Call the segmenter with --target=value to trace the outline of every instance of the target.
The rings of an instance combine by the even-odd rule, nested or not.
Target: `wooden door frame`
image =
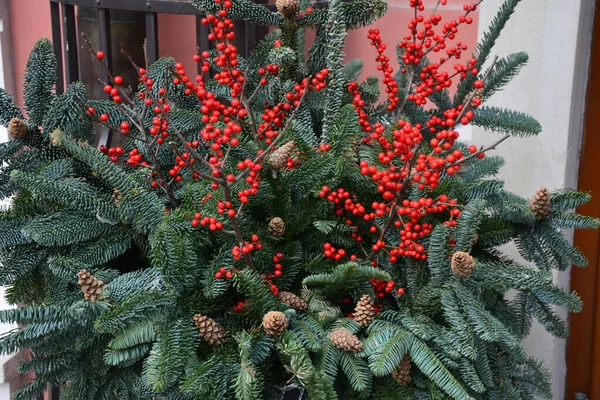
[[[567,373],[565,399],[572,400],[577,392],[585,393],[590,400],[600,399],[600,230],[577,230],[574,235],[574,243],[587,257],[590,263],[587,268],[572,267],[570,287],[580,295],[584,305],[582,312],[569,315],[569,335],[566,352]],[[597,160],[600,154],[600,123],[597,119],[600,115],[600,12],[596,9],[587,16],[592,22],[591,43],[590,47],[590,32],[581,27],[577,46],[587,46],[583,54],[589,53],[589,68],[586,69],[587,85],[585,89],[585,103],[578,109],[584,109],[579,169],[577,189],[592,193],[592,199],[589,203],[578,208],[576,212],[600,218],[600,173]],[[582,10],[582,20],[586,18],[586,10]],[[581,115],[573,112],[574,117],[581,119]],[[580,27],[585,25],[581,20]]]

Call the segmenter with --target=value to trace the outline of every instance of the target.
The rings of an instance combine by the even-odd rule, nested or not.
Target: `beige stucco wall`
[[[507,188],[521,195],[529,197],[539,187],[559,188],[565,186],[576,187],[587,63],[590,41],[592,0],[522,0],[493,52],[501,57],[517,51],[526,51],[530,57],[529,63],[504,91],[495,95],[492,103],[529,113],[540,121],[543,127],[543,133],[537,137],[524,139],[512,138],[502,144],[496,152],[505,158],[506,164],[501,173],[501,178],[505,179]],[[553,385],[554,399],[565,399],[565,341],[552,337],[536,324],[525,344],[529,353],[542,360],[553,375]],[[481,7],[479,30],[482,36],[503,0],[486,0]],[[475,129],[473,136],[474,141],[477,145],[491,143],[498,135]],[[554,276],[558,285],[568,287],[570,275],[566,272]],[[516,251],[508,249],[515,256]]]

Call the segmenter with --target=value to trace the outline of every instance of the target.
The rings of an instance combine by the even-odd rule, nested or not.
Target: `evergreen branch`
[[[27,63],[24,81],[24,100],[26,109],[32,124],[36,127],[42,126],[55,95],[52,90],[56,82],[56,73],[57,63],[51,41],[44,38],[37,41],[30,53]]]
[[[526,114],[520,112],[493,107],[481,107],[475,115],[471,122],[472,124],[494,132],[505,133],[517,136],[526,137],[539,134],[542,130],[540,123],[532,117]]]
[[[471,159],[476,157],[481,154],[483,154],[490,150],[495,150],[497,146],[512,136],[506,135],[500,139],[490,145],[486,146],[487,147],[482,146],[477,152],[469,154],[468,156],[464,157],[459,160],[449,164],[447,164],[442,167],[434,169],[430,169],[429,172],[434,172],[444,170],[455,166],[460,165]]]

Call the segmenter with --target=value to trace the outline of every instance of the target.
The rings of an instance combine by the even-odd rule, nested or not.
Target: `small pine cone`
[[[270,220],[268,225],[268,229],[271,234],[276,237],[280,237],[284,235],[285,231],[285,223],[282,219],[278,217],[275,217]]]
[[[78,279],[78,284],[81,288],[81,290],[84,295],[85,300],[94,301],[99,298],[104,288],[104,282],[91,275],[87,270],[83,269],[77,273]]]
[[[282,312],[276,311],[270,311],[265,314],[263,318],[262,325],[266,333],[273,336],[281,336],[288,327],[288,320],[286,316]]]
[[[287,164],[287,161],[292,152],[295,145],[294,141],[289,141],[280,147],[271,154],[268,161],[272,169],[279,170],[285,168]]]
[[[338,328],[331,331],[328,336],[332,343],[335,347],[344,351],[361,352],[363,349],[363,343],[359,340],[357,336],[353,334],[349,331],[343,328]]]
[[[479,241],[479,236],[476,232],[473,237],[472,245],[476,245]]]
[[[198,329],[200,334],[206,342],[210,345],[212,345],[220,343],[226,334],[224,327],[212,319],[208,317],[204,316],[200,314],[195,314],[193,318],[196,326]]]
[[[530,209],[536,217],[536,219],[541,220],[546,218],[550,215],[551,211],[551,205],[548,188],[543,187],[537,191],[533,197],[530,202]]]
[[[370,296],[368,295],[363,295],[357,303],[354,314],[355,321],[359,323],[363,328],[367,327],[372,322],[374,314],[375,314],[374,305]]]
[[[122,199],[123,199],[123,195],[117,190],[119,189],[114,188],[112,197],[115,206],[118,206]]]
[[[281,291],[279,294],[279,299],[284,303],[298,311],[305,311],[308,307],[306,301],[294,294],[290,292],[285,291]]]
[[[26,122],[18,118],[14,118],[10,120],[7,129],[8,135],[10,139],[21,139],[27,136],[27,126]]]
[[[470,276],[473,272],[475,267],[475,261],[471,255],[465,252],[456,252],[452,257],[451,266],[453,273],[459,278],[466,278]]]
[[[299,9],[300,1],[298,0],[276,0],[275,4],[277,9],[279,13],[288,18],[293,18],[297,13]]]
[[[405,355],[400,363],[392,372],[392,377],[396,380],[398,384],[402,386],[408,386],[411,382],[411,368],[412,364],[410,359],[408,355]]]

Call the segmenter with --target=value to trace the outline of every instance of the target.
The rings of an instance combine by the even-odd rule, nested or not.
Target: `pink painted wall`
[[[21,105],[23,104],[22,92],[23,84],[23,77],[29,52],[37,40],[42,37],[51,37],[50,2],[46,0],[9,0],[11,24],[11,33],[13,41],[13,64],[17,91],[15,100]]]
[[[22,105],[22,77],[29,51],[39,37],[51,37],[50,9],[48,0],[9,0],[13,42],[13,59],[17,92],[17,102]],[[346,53],[348,59],[361,58],[365,64],[363,78],[373,74],[380,77],[375,60],[376,52],[367,38],[368,29],[380,28],[382,40],[388,45],[387,55],[394,60],[396,43],[408,32],[407,25],[414,12],[409,8],[409,0],[388,0],[389,12],[372,26],[352,31],[348,34]],[[195,18],[191,16],[160,14],[158,19],[159,27],[159,55],[171,55],[183,64],[190,73],[197,67],[191,59],[196,50],[195,31]],[[468,55],[475,48],[477,33],[477,13],[472,15],[475,21],[472,25],[462,25],[457,40],[461,40],[469,46]],[[458,17],[462,12],[462,6],[466,0],[448,0],[448,4],[437,11],[445,21]],[[426,9],[431,10],[438,0],[425,0]],[[391,62],[396,71],[398,64]]]
[[[196,36],[195,17],[186,15],[160,14],[158,18],[159,34],[159,52],[161,56],[169,55],[184,64],[186,71],[190,74],[194,74],[197,69],[196,63],[192,60],[192,56],[196,53]]]

